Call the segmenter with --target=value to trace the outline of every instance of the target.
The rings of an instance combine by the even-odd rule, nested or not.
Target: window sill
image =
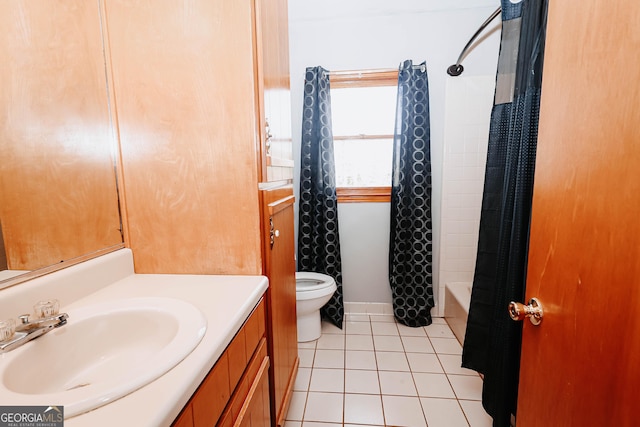
[[[349,203],[390,202],[391,188],[390,186],[388,187],[337,187],[337,199],[338,203]]]

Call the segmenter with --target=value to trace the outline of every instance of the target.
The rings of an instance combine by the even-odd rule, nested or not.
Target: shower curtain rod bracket
[[[448,66],[447,73],[451,76],[458,76],[464,71],[464,67],[460,64],[454,64],[449,67]]]

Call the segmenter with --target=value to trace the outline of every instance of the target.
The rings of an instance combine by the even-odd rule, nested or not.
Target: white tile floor
[[[436,317],[432,325],[422,328],[410,328],[395,322],[392,316],[380,315],[347,315],[343,330],[323,321],[323,335],[316,341],[299,344],[300,366],[285,427],[368,427],[377,426],[480,427],[491,426],[491,418],[484,412],[481,402],[482,381],[475,372],[461,367],[461,347],[444,320]]]

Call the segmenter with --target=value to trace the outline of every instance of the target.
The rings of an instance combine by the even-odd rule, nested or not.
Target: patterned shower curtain
[[[392,293],[394,315],[399,322],[413,327],[430,325],[432,321],[430,311],[434,304],[432,281],[432,231],[431,208],[431,178],[429,96],[426,63],[414,66],[412,61],[405,61],[399,67],[396,119],[394,138],[392,173],[390,241],[389,262],[389,276]]]
[[[523,301],[525,285],[529,230],[537,140],[539,107],[546,22],[547,0],[530,0],[517,4],[502,0],[502,36],[496,83],[496,90],[491,120],[476,265],[461,365],[484,374],[483,391],[483,407],[494,418],[493,427],[509,427],[511,414],[516,412],[522,324],[510,320],[507,310],[510,301]]]
[[[306,68],[304,92],[301,150],[298,243],[298,271],[314,272],[326,274],[335,279],[337,289],[330,301],[321,310],[322,316],[341,328],[344,316],[340,246],[339,236],[333,141],[331,118],[329,72],[321,67]]]

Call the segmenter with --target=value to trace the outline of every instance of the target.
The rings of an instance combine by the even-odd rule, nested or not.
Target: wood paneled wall
[[[258,185],[255,83],[254,77],[252,3],[247,0],[129,2],[122,0],[106,0],[107,30],[111,52],[111,65],[119,127],[128,229],[128,242],[134,253],[136,273],[260,274],[262,270]]]
[[[17,0],[1,2],[0,7],[0,55],[2,62],[0,70],[0,216],[9,269],[33,270],[122,243],[113,156],[114,139],[111,130],[98,2],[70,2],[58,1],[34,2]]]

